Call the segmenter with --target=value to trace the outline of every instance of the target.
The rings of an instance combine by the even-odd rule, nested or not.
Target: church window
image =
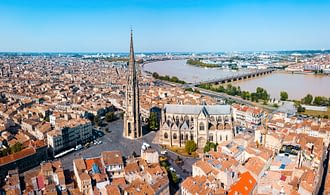
[[[175,132],[173,135],[173,139],[177,139],[177,134]]]
[[[131,124],[132,123],[128,122],[128,134],[132,133],[131,132]]]
[[[166,131],[164,134],[164,138],[167,139],[168,139],[168,133]]]
[[[200,122],[199,127],[200,132],[201,131],[205,130],[205,127],[203,122]]]

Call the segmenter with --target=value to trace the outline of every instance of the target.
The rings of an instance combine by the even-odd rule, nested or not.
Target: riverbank
[[[330,108],[329,106],[327,111],[322,111],[308,110],[304,110],[306,111],[299,113],[301,114],[315,117],[322,118],[330,118]]]

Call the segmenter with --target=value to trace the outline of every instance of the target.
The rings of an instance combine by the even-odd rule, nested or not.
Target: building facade
[[[162,112],[160,131],[158,132],[159,144],[171,146],[184,147],[187,140],[194,140],[197,144],[199,148],[203,148],[208,140],[217,144],[228,140],[232,140],[234,136],[232,116],[231,113],[231,107],[228,105],[184,105],[166,104]]]
[[[86,119],[80,118],[78,119],[71,119],[67,121],[63,121],[59,122],[58,120],[59,125],[56,125],[55,129],[47,133],[47,142],[53,153],[54,154],[59,153],[59,152],[69,148],[77,146],[79,144],[83,144],[90,140],[92,136],[92,125],[90,121]]]
[[[126,98],[125,105],[126,108],[124,116],[124,136],[130,139],[134,139],[138,138],[142,136],[142,131],[140,117],[139,91],[137,72],[136,66],[135,65],[135,61],[133,43],[133,35],[131,31],[130,52],[130,54],[128,70],[127,78],[126,95],[125,93]]]
[[[233,104],[232,107],[232,111],[233,117],[237,125],[243,126],[248,128],[255,129],[260,126],[261,126],[263,121],[265,117],[265,113],[264,112],[261,108],[255,107],[246,106],[246,105]]]

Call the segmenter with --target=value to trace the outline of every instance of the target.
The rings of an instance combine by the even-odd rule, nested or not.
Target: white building
[[[91,139],[92,133],[92,125],[90,121],[86,119],[80,118],[77,119],[63,120],[60,119],[56,121],[55,129],[47,133],[47,137],[48,145],[53,151],[55,153],[57,153],[62,150],[67,149],[71,147],[75,147],[76,145],[85,143]]]

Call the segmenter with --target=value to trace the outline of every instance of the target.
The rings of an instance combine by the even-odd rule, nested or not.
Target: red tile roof
[[[256,181],[253,177],[249,172],[244,172],[246,173],[241,174],[239,179],[236,183],[232,185],[229,191],[228,195],[234,195],[237,193],[243,195],[247,195],[251,194],[256,185]]]
[[[32,148],[26,148],[16,153],[3,157],[0,158],[0,166],[11,163],[11,162],[16,161],[18,160],[34,154],[35,152],[36,154],[36,150]]]

